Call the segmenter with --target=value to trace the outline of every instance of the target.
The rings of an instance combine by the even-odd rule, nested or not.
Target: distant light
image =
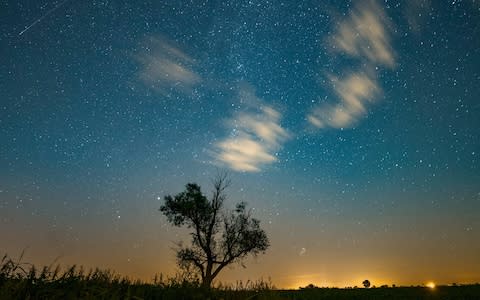
[[[428,282],[426,285],[426,287],[431,288],[429,289],[434,289],[436,286],[434,282]]]

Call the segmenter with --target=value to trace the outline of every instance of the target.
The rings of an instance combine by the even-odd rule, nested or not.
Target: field
[[[45,267],[39,270],[30,264],[15,262],[5,256],[0,265],[0,300],[7,299],[125,299],[224,299],[302,299],[306,300],[311,299],[391,299],[406,300],[410,299],[475,300],[480,300],[480,285],[439,286],[434,288],[420,287],[394,287],[341,289],[337,288],[306,288],[298,290],[278,290],[269,282],[261,280],[256,282],[241,283],[234,286],[219,286],[210,290],[200,289],[199,282],[180,276],[165,278],[159,275],[150,283],[132,280],[118,275],[111,271],[98,269],[86,271],[80,267],[73,266],[62,271],[59,267]]]

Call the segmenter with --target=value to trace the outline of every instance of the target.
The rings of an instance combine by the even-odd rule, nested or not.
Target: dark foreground
[[[355,299],[359,300],[372,299],[406,300],[410,299],[473,300],[480,300],[480,285],[456,286],[442,286],[432,289],[421,287],[409,287],[358,289],[320,288],[305,290],[243,290],[215,289],[207,291],[191,286],[170,287],[152,284],[130,283],[123,282],[111,283],[103,283],[97,279],[89,281],[77,282],[57,280],[56,282],[42,282],[38,283],[20,280],[9,279],[1,282],[0,291],[0,299],[213,299],[304,299]]]
[[[480,300],[480,285],[470,285],[466,286],[441,286],[434,289],[423,287],[398,287],[394,288],[348,289],[319,289],[292,291],[276,291],[272,297],[263,299],[356,299],[360,300],[367,299],[393,299],[397,300],[410,299],[443,299],[441,300],[453,299],[457,300],[464,299]]]
[[[408,287],[357,289],[317,288],[309,288],[298,290],[276,290],[270,282],[261,281],[216,288],[211,290],[200,289],[198,280],[182,276],[168,278],[156,277],[152,283],[147,283],[136,281],[117,275],[113,272],[98,269],[86,271],[74,266],[68,269],[61,271],[59,267],[55,268],[47,267],[40,269],[28,264],[15,262],[5,256],[0,262],[0,300],[7,299],[138,299],[221,299],[225,300],[232,299],[353,299],[361,300],[372,299],[407,300],[411,299],[472,300],[480,300],[480,284],[456,286],[440,286],[433,289],[422,287]]]

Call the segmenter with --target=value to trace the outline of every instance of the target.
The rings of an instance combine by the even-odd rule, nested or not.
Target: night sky
[[[79,264],[89,267],[111,268],[124,275],[149,280],[156,273],[175,273],[174,243],[186,237],[186,231],[172,228],[158,210],[165,195],[181,192],[187,182],[197,182],[208,195],[212,178],[218,170],[229,170],[232,181],[227,207],[245,200],[270,237],[271,247],[266,254],[220,274],[221,281],[269,278],[279,287],[295,287],[312,283],[321,286],[354,286],[368,278],[373,284],[471,283],[480,281],[480,39],[480,1],[256,1],[102,1],[3,1],[0,5],[0,252],[16,257],[26,248],[25,261],[41,265],[57,260],[61,265]]]

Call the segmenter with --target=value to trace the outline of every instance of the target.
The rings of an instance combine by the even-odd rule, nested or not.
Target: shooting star
[[[59,3],[59,4],[48,11],[42,16],[36,20],[28,26],[17,35],[21,36],[22,35],[32,27],[39,23],[40,22],[49,15],[69,1],[70,0],[64,0],[63,2]]]

